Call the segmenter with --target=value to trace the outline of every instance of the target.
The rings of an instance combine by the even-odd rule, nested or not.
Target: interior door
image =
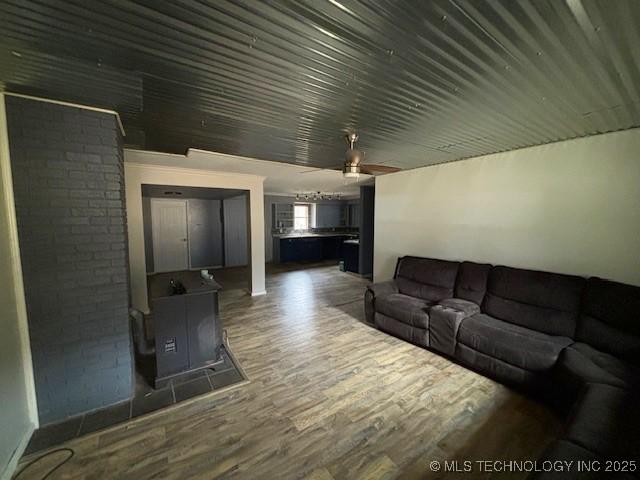
[[[236,197],[230,198],[223,200],[223,214],[225,249],[225,266],[243,266],[248,264],[247,205],[247,197],[244,195]]]
[[[152,199],[151,204],[153,239],[154,265],[155,272],[166,272],[186,270],[189,268],[188,235],[187,222],[187,200],[159,199]]]
[[[201,269],[214,267],[221,267],[223,264],[223,249],[221,204],[221,200],[197,199],[188,199],[188,214],[190,269]]]

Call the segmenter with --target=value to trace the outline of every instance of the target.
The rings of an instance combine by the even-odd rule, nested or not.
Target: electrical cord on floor
[[[20,472],[15,476],[13,480],[17,480],[28,468],[39,462],[39,461],[56,453],[63,452],[68,452],[69,454],[64,460],[56,465],[53,469],[49,470],[41,480],[44,480],[48,478],[56,471],[66,463],[73,457],[75,453],[73,449],[69,448],[60,448],[48,452],[33,460],[20,470]]]

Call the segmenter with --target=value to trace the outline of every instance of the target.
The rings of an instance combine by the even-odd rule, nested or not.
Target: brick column
[[[19,238],[40,422],[46,424],[127,399],[132,395],[132,357],[128,318],[128,267],[122,138],[115,115],[106,113],[15,97],[7,96],[7,116]]]

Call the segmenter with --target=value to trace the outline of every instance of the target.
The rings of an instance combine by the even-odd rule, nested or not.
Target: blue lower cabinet
[[[287,262],[315,261],[322,261],[322,238],[306,238],[282,239],[280,246],[280,260],[282,263]]]
[[[318,261],[322,260],[322,238],[303,238],[302,246],[303,244],[302,253],[302,257],[301,261]]]
[[[280,242],[280,262],[282,263],[296,261],[299,256],[298,252],[297,243],[297,239],[281,239]]]
[[[337,260],[341,258],[342,243],[345,237],[327,237],[322,239],[322,255],[323,259],[328,260]]]
[[[308,237],[280,239],[280,254],[279,258],[281,263],[290,262],[317,261],[330,259],[335,260],[341,258],[342,242],[345,237]]]
[[[359,245],[352,243],[344,243],[342,248],[343,260],[345,264],[345,270],[350,272],[359,273]]]

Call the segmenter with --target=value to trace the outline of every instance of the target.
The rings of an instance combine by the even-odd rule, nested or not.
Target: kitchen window
[[[309,204],[294,204],[294,230],[308,230],[310,226],[311,209]]]

